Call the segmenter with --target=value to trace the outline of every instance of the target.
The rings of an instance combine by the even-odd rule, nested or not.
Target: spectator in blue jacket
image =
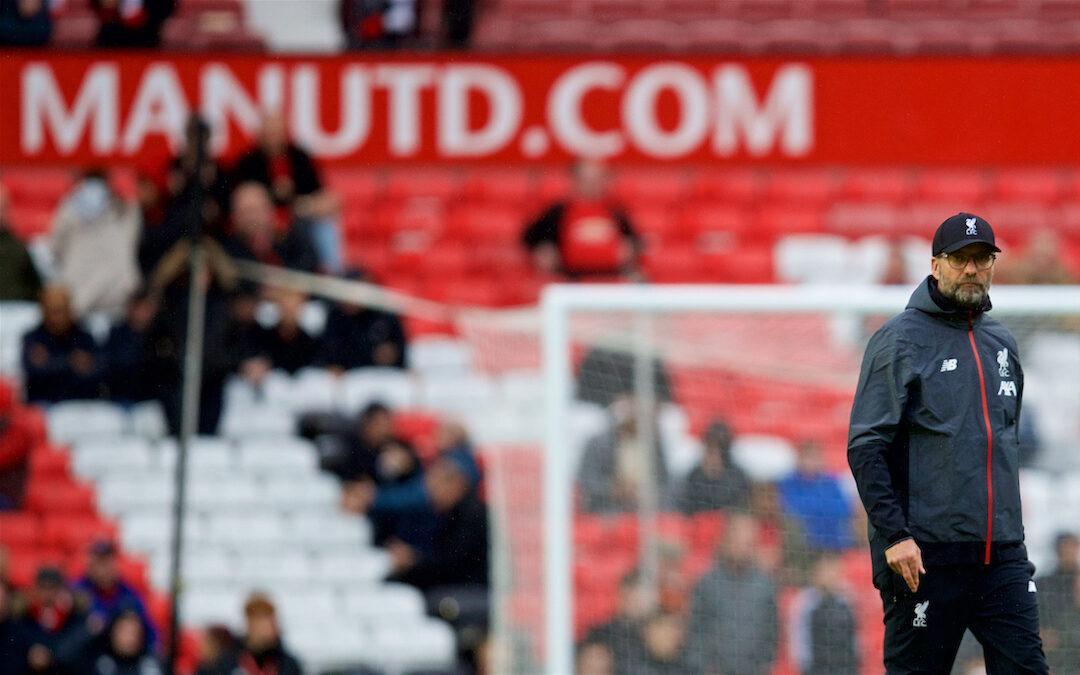
[[[49,42],[52,27],[46,0],[0,0],[0,46],[33,47],[45,46]]]
[[[822,455],[816,442],[805,441],[799,444],[796,472],[779,482],[778,489],[781,505],[785,513],[799,523],[810,548],[819,551],[837,551],[851,548],[853,544],[853,508],[850,500],[844,491],[838,476],[824,472]]]
[[[89,614],[91,622],[99,627],[109,625],[121,614],[128,611],[135,612],[142,622],[147,645],[157,646],[158,636],[139,593],[120,578],[116,557],[118,553],[115,546],[111,541],[102,540],[94,543],[89,554],[87,574],[74,585],[74,590],[79,593],[83,593],[89,602]]]
[[[69,292],[64,287],[54,285],[44,289],[40,296],[42,320],[40,325],[23,336],[22,363],[25,375],[26,401],[33,403],[53,403],[73,399],[91,399],[100,396],[103,375],[97,346],[92,336],[74,322]]]

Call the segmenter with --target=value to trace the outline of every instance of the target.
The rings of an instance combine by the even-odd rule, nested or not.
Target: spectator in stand
[[[259,300],[258,287],[242,281],[234,289],[229,300],[229,320],[225,336],[226,357],[225,362],[229,364],[228,370],[236,372],[257,389],[261,387],[273,365],[264,349],[263,336],[265,330],[257,321],[256,316]]]
[[[467,47],[471,36],[474,21],[475,5],[474,0],[443,0],[443,16],[444,46],[448,48],[459,49]]]
[[[0,511],[17,510],[21,506],[26,483],[33,440],[16,404],[15,391],[7,382],[0,380]],[[0,574],[0,585],[5,581]]]
[[[683,649],[686,636],[686,620],[681,614],[659,611],[647,618],[641,628],[639,639],[643,647],[641,657],[629,663],[628,668],[624,671],[628,675],[684,675],[688,670]]]
[[[781,507],[775,483],[757,482],[751,485],[750,511],[758,520],[760,528],[758,540],[758,560],[763,570],[784,585],[798,586],[806,583],[813,560],[813,551],[808,547],[806,537],[797,522],[787,515]]]
[[[340,302],[331,307],[322,337],[322,351],[316,362],[339,374],[346,370],[367,367],[386,367],[403,369],[406,365],[406,336],[399,317],[391,313],[350,303]],[[362,273],[353,270],[347,277],[359,281],[365,280]]]
[[[799,446],[795,473],[778,482],[778,492],[782,508],[800,525],[806,536],[808,545],[816,551],[840,551],[853,547],[853,504],[845,493],[839,477],[824,471],[823,458],[818,444],[813,441],[802,441]]]
[[[347,511],[368,516],[372,521],[375,531],[375,542],[380,545],[394,538],[399,539],[419,550],[428,550],[431,546],[435,516],[428,497],[422,466],[414,450],[403,442],[391,436],[380,443],[375,464],[376,475],[370,478],[362,477],[346,481],[343,486],[343,505]],[[465,473],[471,490],[478,490],[482,476],[464,428],[460,423],[449,422],[441,425],[436,431],[436,452],[438,457],[453,459]]]
[[[117,551],[114,543],[106,540],[93,542],[89,552],[87,574],[74,585],[73,590],[78,594],[83,594],[88,601],[90,625],[100,627],[115,621],[120,614],[130,612],[135,614],[142,624],[142,638],[148,646],[153,647],[158,643],[157,631],[150,618],[140,594],[120,577],[117,561]]]
[[[380,402],[372,402],[362,409],[352,429],[343,429],[336,433],[334,446],[324,451],[321,463],[323,469],[336,475],[344,481],[375,480],[377,473],[377,462],[380,450],[387,443],[396,439],[393,433],[392,417],[389,408]]]
[[[86,173],[60,205],[53,219],[50,248],[57,267],[59,279],[72,290],[72,303],[77,317],[98,309],[119,316],[127,299],[141,282],[137,261],[137,247],[140,234],[139,209],[133,204],[129,204],[113,191],[104,172],[92,169]]]
[[[647,592],[644,586],[640,571],[635,569],[623,576],[619,585],[615,615],[607,622],[594,627],[590,630],[583,641],[582,645],[595,644],[605,645],[610,651],[615,667],[615,672],[622,673],[627,672],[633,662],[641,657],[639,632],[646,618],[652,610]]]
[[[210,147],[211,129],[205,120],[197,115],[191,115],[185,127],[185,143],[179,154],[169,162],[165,182],[170,208],[185,213],[185,221],[190,224],[196,220],[191,212],[198,186],[201,190],[202,204],[202,232],[215,235],[220,232],[222,222],[229,206],[229,183],[226,174],[214,157]],[[201,169],[197,168],[200,153],[202,157]]]
[[[417,26],[417,0],[340,0],[339,12],[346,39],[346,47],[351,50],[370,49],[382,49],[402,46],[415,34]]]
[[[741,675],[762,675],[769,672],[776,652],[778,637],[778,615],[776,589],[773,582],[755,563],[758,525],[752,516],[736,514],[729,519],[725,529],[721,554],[717,566],[700,580],[694,591],[687,644],[687,660],[696,674],[737,673]]]
[[[181,417],[182,377],[186,338],[186,330],[190,273],[191,239],[183,238],[161,258],[150,278],[149,290],[161,299],[160,308],[151,326],[149,338],[152,376],[172,435],[179,433]],[[230,325],[228,296],[237,286],[234,267],[221,246],[209,237],[202,237],[201,244],[205,250],[207,263],[200,278],[196,280],[206,291],[206,320],[199,426],[199,434],[210,435],[215,434],[220,417],[225,378],[236,369],[227,338]]]
[[[161,663],[153,654],[152,645],[145,632],[144,624],[138,613],[132,610],[117,612],[90,650],[91,675],[160,675],[164,672]]]
[[[375,476],[359,476],[343,482],[342,503],[346,511],[368,516],[373,526],[375,543],[380,546],[391,540],[399,540],[419,551],[430,551],[434,534],[435,517],[426,491],[424,471],[413,449],[399,440],[392,439],[380,444],[375,465]]]
[[[608,194],[608,172],[606,166],[598,160],[581,159],[574,166],[574,191],[570,196],[552,206],[523,232],[523,242],[531,255],[535,267],[542,273],[565,276],[571,279],[581,279],[593,277],[637,277],[641,244],[626,214],[613,204]]]
[[[276,675],[301,675],[303,671],[297,661],[283,646],[280,629],[277,619],[275,606],[265,593],[255,592],[248,596],[244,606],[246,625],[245,633],[237,651],[225,650],[219,663],[220,669],[212,672],[229,673],[261,674],[272,673]]]
[[[88,625],[86,610],[79,599],[66,588],[63,576],[59,570],[51,567],[43,567],[37,573],[34,585],[29,592],[26,610],[18,626],[25,642],[29,646],[27,659],[30,672],[52,675],[84,675],[89,668],[86,658],[92,635]]]
[[[203,638],[200,645],[200,654],[196,675],[234,675],[233,666],[238,660],[239,643],[227,626],[214,624],[206,628],[203,633]]]
[[[1062,257],[1062,252],[1065,248],[1060,236],[1054,230],[1042,229],[1032,234],[1027,243],[1021,256],[1013,263],[1002,270],[1004,276],[1008,283],[1019,284],[1060,285],[1077,283],[1078,277],[1075,270],[1066,265]]]
[[[314,363],[320,349],[319,339],[308,334],[300,324],[300,317],[307,297],[296,291],[280,288],[275,291],[274,299],[279,317],[277,324],[272,328],[263,330],[261,337],[262,350],[274,368],[282,369],[291,374],[310,366]]]
[[[269,193],[265,187],[259,183],[249,181],[238,186],[232,195],[231,204],[232,233],[226,243],[226,250],[235,258],[255,261],[269,265],[282,266],[299,271],[314,272],[317,266],[317,255],[312,243],[308,222],[301,220],[285,221],[281,218],[288,213],[275,210]]]
[[[726,510],[745,511],[749,508],[750,482],[744,471],[732,462],[730,451],[733,439],[733,431],[722,421],[716,420],[710,424],[705,434],[702,459],[688,476],[679,499],[679,510],[688,515],[706,511]]]
[[[386,547],[392,558],[392,580],[411,584],[424,591],[447,586],[471,587],[488,590],[488,522],[487,507],[478,497],[469,480],[469,467],[455,457],[447,456],[436,460],[427,471],[425,481],[428,496],[436,515],[434,543],[430,554],[424,554],[401,541],[392,541]]]
[[[163,24],[175,10],[176,0],[91,0],[101,22],[96,42],[98,47],[107,48],[157,48],[160,44],[160,37]]]
[[[41,47],[48,45],[52,27],[47,0],[0,0],[0,47]]]
[[[1055,673],[1080,673],[1080,540],[1075,533],[1063,532],[1055,538],[1056,563],[1053,571],[1036,580],[1039,597],[1040,628],[1048,661]]]
[[[156,398],[156,384],[153,377],[152,356],[149,352],[149,338],[150,330],[158,310],[158,299],[144,289],[138,289],[129,300],[124,320],[113,325],[102,351],[107,384],[110,399],[125,406]]]
[[[645,481],[653,481],[660,508],[667,508],[669,501],[668,473],[656,422],[652,423],[653,437],[649,450],[652,456],[648,459],[641,457],[636,405],[630,395],[616,397],[609,406],[610,428],[592,439],[587,444],[578,474],[578,488],[582,497],[582,508],[589,513],[623,512],[635,510],[645,488]]]
[[[575,662],[575,675],[615,675],[619,672],[615,666],[615,657],[611,648],[608,644],[601,642],[594,642],[586,641],[577,647]]]
[[[855,616],[847,594],[844,571],[836,554],[825,552],[814,563],[810,586],[800,590],[794,602],[795,610],[791,615],[788,633],[793,658],[803,675],[855,675],[860,671]]]
[[[309,224],[321,269],[334,275],[341,271],[341,245],[336,220],[339,206],[334,195],[325,189],[310,155],[290,141],[284,117],[279,111],[264,114],[255,147],[237,161],[232,178],[232,184],[238,187],[249,182],[261,183],[270,193],[276,206],[283,211],[282,220],[294,217]]]
[[[41,324],[23,336],[22,357],[27,401],[33,403],[53,403],[73,399],[94,399],[101,394],[102,370],[97,347],[92,336],[76,324],[72,314],[69,294],[64,286],[49,286],[42,291],[40,298],[42,318]]]
[[[28,301],[37,299],[42,285],[40,276],[26,247],[12,232],[8,209],[9,197],[5,187],[0,183],[0,267],[4,272],[0,277],[0,301],[15,300]]]
[[[16,610],[13,605],[17,599],[14,592],[3,583],[0,583],[0,666],[6,675],[26,675],[30,673],[28,662],[29,645],[27,641],[28,634],[15,619]]]

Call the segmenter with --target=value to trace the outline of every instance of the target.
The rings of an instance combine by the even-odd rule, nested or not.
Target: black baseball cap
[[[939,226],[934,236],[932,244],[932,255],[936,257],[943,253],[952,253],[973,243],[983,243],[989,245],[995,252],[1002,250],[996,246],[993,230],[986,220],[973,214],[962,212],[948,218]]]

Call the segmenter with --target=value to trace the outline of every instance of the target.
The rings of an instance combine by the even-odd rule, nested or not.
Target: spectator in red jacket
[[[32,443],[31,435],[19,417],[13,388],[7,383],[0,379],[0,511],[19,508],[22,501],[28,469],[28,460]],[[4,580],[0,576],[0,584]]]
[[[284,116],[278,112],[271,112],[264,115],[255,146],[236,162],[231,184],[238,187],[247,182],[261,183],[269,190],[275,204],[281,212],[279,219],[286,221],[293,217],[308,224],[318,253],[320,266],[324,271],[337,274],[341,269],[341,248],[337,222],[338,204],[334,195],[325,188],[317,168],[308,153],[290,140]]]
[[[536,268],[543,273],[564,275],[572,279],[599,277],[636,276],[640,242],[626,214],[613,203],[608,194],[608,174],[606,166],[601,161],[582,159],[574,165],[574,190],[567,198],[553,205],[526,229],[522,238]]]
[[[235,258],[251,260],[270,265],[281,266],[300,271],[313,272],[317,266],[317,255],[312,243],[309,224],[305,221],[282,219],[283,213],[275,210],[270,195],[265,186],[258,182],[250,181],[239,185],[231,196],[232,234],[224,249]]]
[[[97,39],[97,46],[111,48],[155,48],[159,46],[162,26],[175,9],[175,0],[92,0],[101,23]]]

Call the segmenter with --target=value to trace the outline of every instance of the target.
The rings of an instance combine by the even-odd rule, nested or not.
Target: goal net
[[[911,288],[749,287],[556,286],[546,290],[539,318],[464,317],[460,324],[477,368],[501,379],[501,402],[476,423],[486,438],[487,495],[495,519],[492,673],[603,673],[708,672],[728,673],[881,672],[881,600],[872,586],[864,514],[846,464],[846,437],[851,401],[866,340],[883,322],[905,307]],[[1025,371],[1021,486],[1029,550],[1043,584],[1057,588],[1055,537],[1080,525],[1080,288],[997,287],[993,315],[1007,324],[1017,338]],[[1040,593],[1048,655],[1058,665],[1080,663],[1076,592]],[[957,663],[978,669],[982,649],[968,635]]]

